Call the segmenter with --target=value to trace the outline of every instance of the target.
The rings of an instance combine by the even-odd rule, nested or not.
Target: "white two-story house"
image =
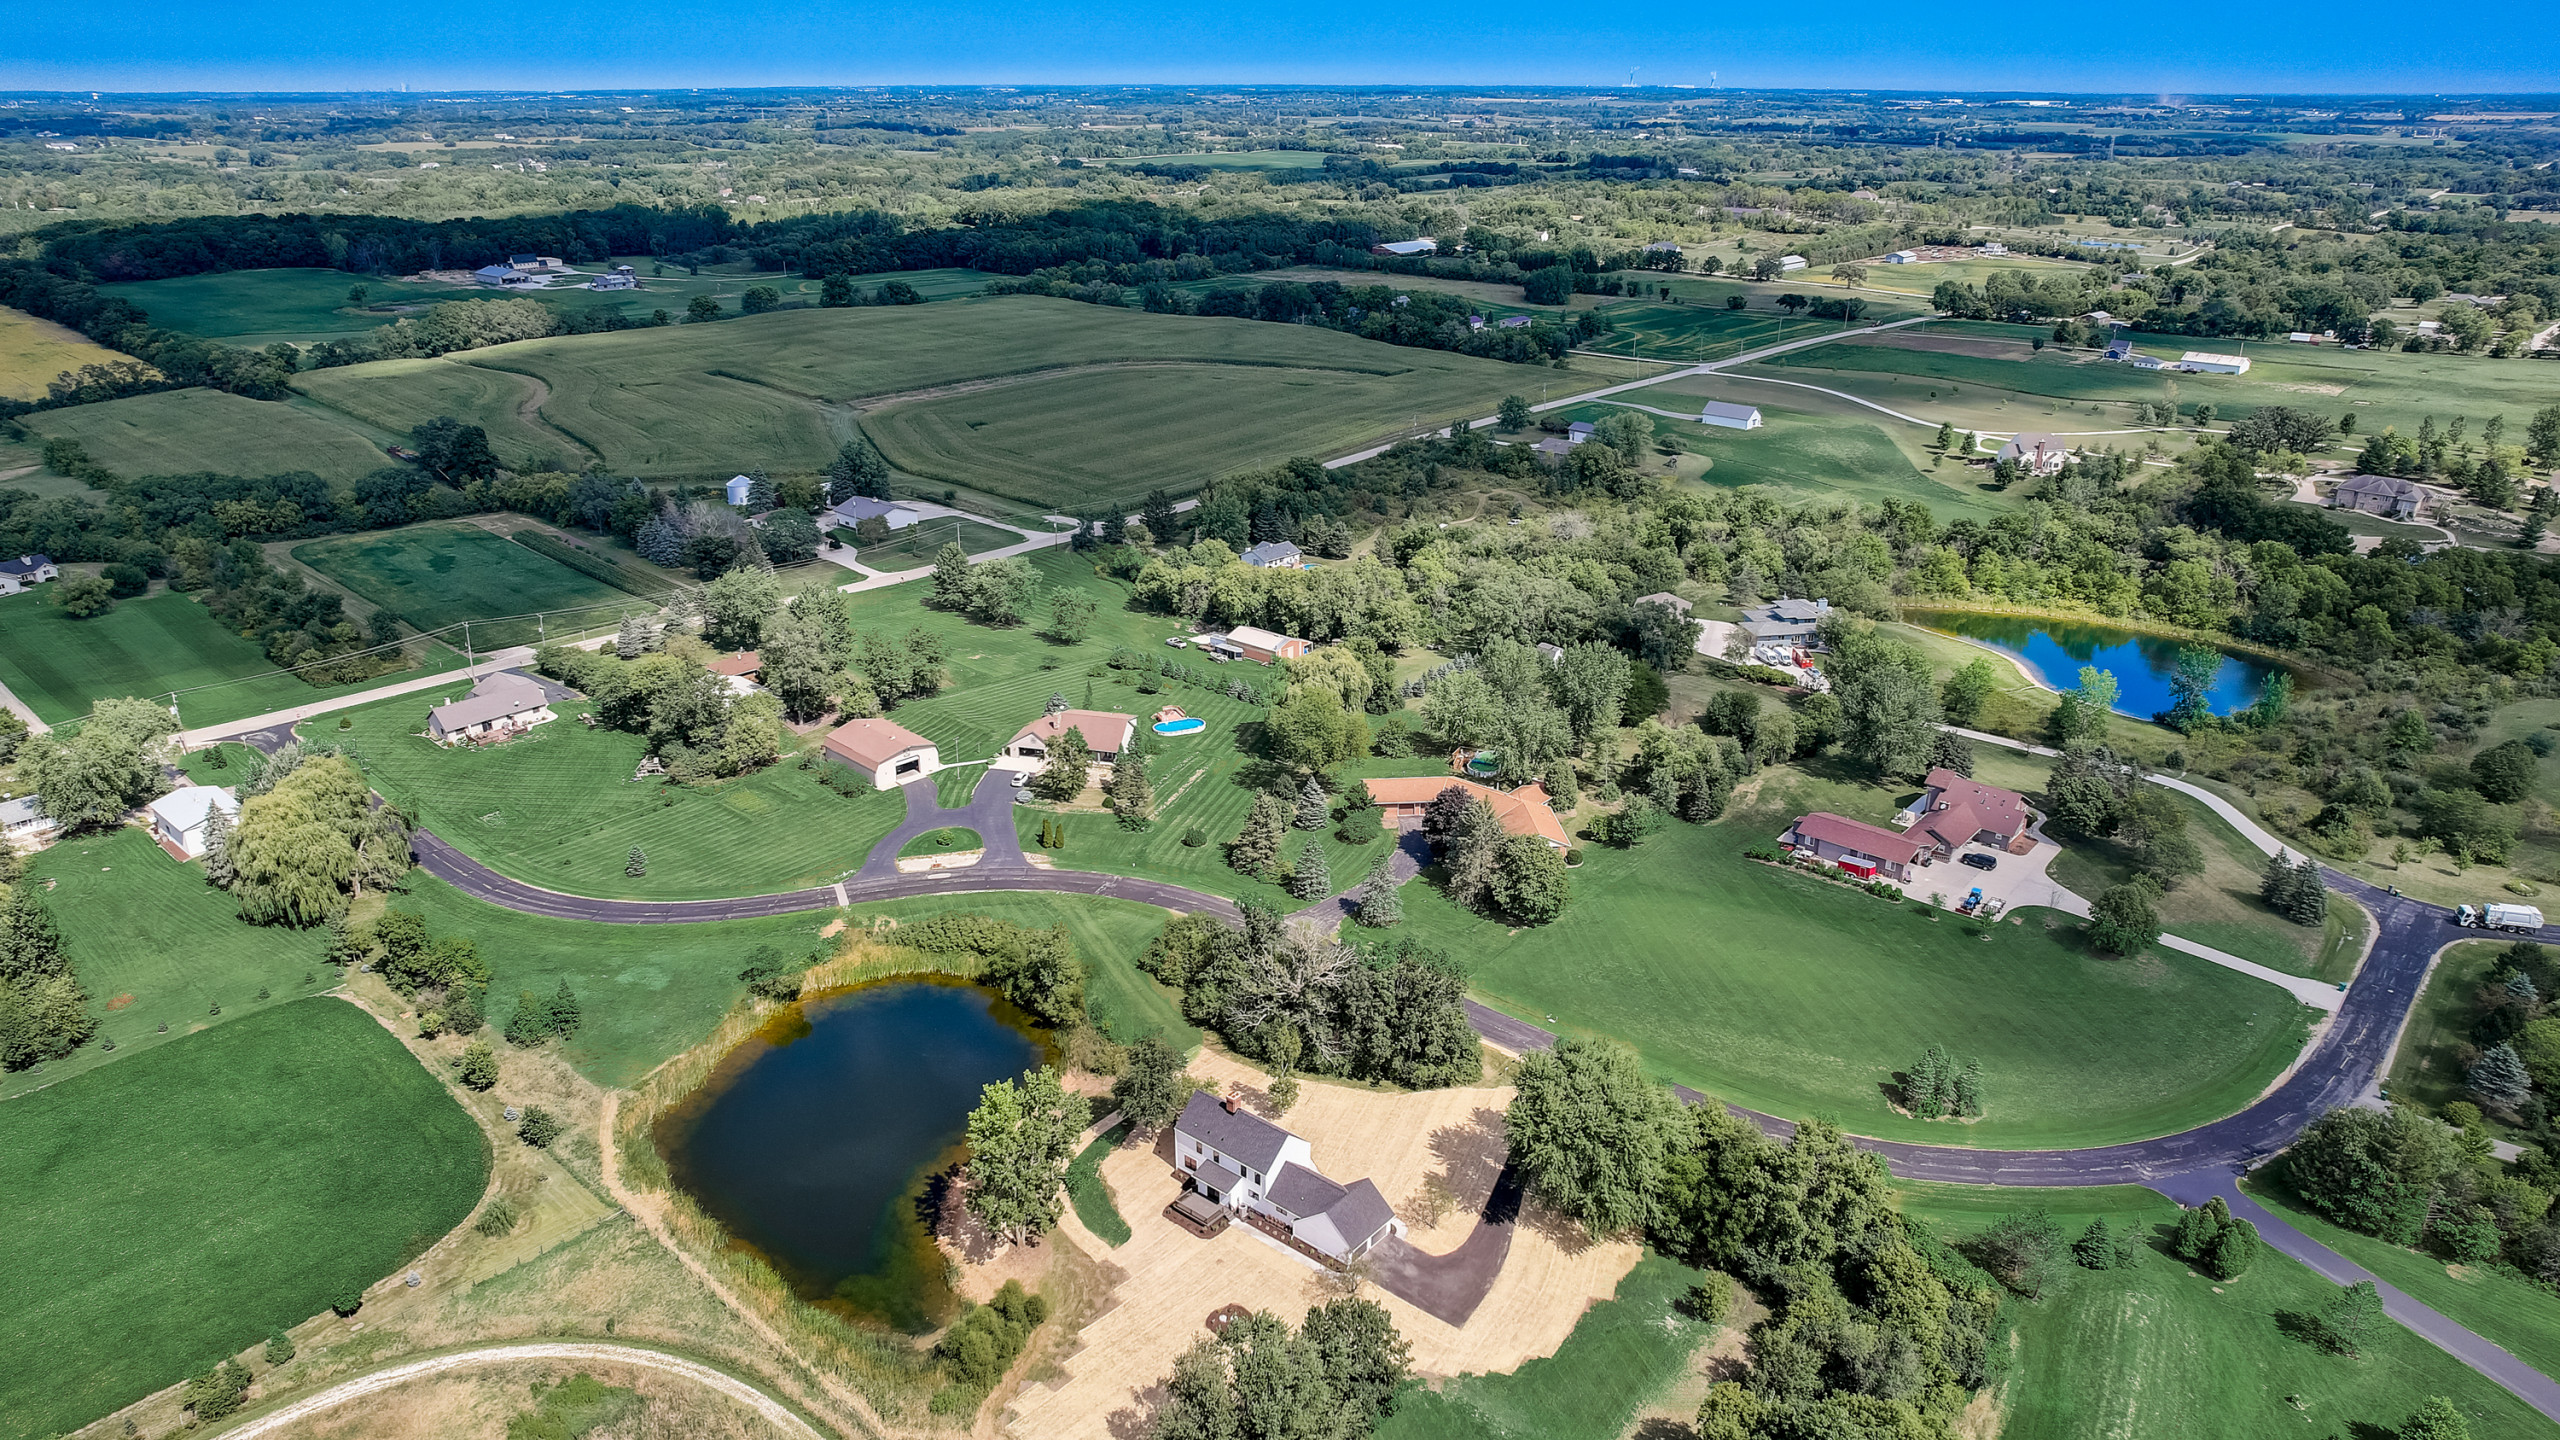
[[[1364,1256],[1378,1241],[1404,1228],[1371,1180],[1364,1177],[1344,1185],[1316,1171],[1307,1140],[1206,1092],[1194,1092],[1174,1128],[1176,1158],[1190,1182],[1203,1196],[1229,1209],[1274,1220],[1296,1241],[1338,1262]]]

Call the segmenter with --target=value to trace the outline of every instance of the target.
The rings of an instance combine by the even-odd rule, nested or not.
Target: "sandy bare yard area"
[[[1139,1433],[1178,1354],[1209,1334],[1205,1319],[1226,1304],[1269,1310],[1295,1323],[1309,1307],[1341,1292],[1339,1279],[1239,1222],[1204,1242],[1161,1214],[1180,1189],[1168,1151],[1161,1144],[1117,1151],[1102,1166],[1134,1238],[1110,1248],[1067,1215],[1061,1236],[1120,1273],[1105,1309],[1082,1331],[1058,1378],[1026,1387],[1004,1417],[1011,1434],[1045,1440],[1107,1440]],[[1370,1177],[1411,1227],[1410,1243],[1435,1255],[1455,1249],[1472,1233],[1501,1166],[1500,1116],[1513,1095],[1508,1087],[1482,1086],[1404,1095],[1307,1080],[1298,1106],[1278,1120],[1309,1141],[1319,1168],[1339,1181]],[[1590,1305],[1609,1297],[1640,1256],[1632,1243],[1592,1245],[1533,1206],[1523,1218],[1495,1287],[1464,1327],[1448,1325],[1370,1284],[1360,1293],[1385,1306],[1412,1347],[1416,1369],[1429,1377],[1506,1371],[1557,1349]],[[1259,1109],[1263,1075],[1224,1056],[1208,1052],[1192,1063],[1192,1075],[1239,1091]],[[1437,1225],[1421,1225],[1425,1181],[1436,1178],[1451,1199]]]

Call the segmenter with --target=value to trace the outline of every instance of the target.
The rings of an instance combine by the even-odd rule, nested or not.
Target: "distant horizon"
[[[1309,0],[1285,16],[1235,11],[1162,13],[1106,3],[1028,13],[998,0],[930,0],[897,8],[823,0],[740,0],[699,24],[652,17],[559,26],[536,56],[503,34],[404,26],[313,0],[271,0],[248,13],[172,0],[128,0],[102,25],[99,12],[35,6],[13,23],[10,52],[0,56],[0,92],[148,94],[477,93],[870,86],[1470,88],[1484,86],[1596,89],[1685,85],[1741,90],[1940,90],[2060,95],[2506,96],[2560,92],[2560,49],[2545,4],[2490,0],[2464,7],[2458,25],[2421,23],[2371,0],[2349,0],[2318,13],[2252,0],[2181,18],[2173,35],[2110,13],[2040,9],[1933,16],[1901,9],[1807,17],[1694,11],[1631,18],[1567,15],[1506,0],[1457,16],[1334,0]]]
[[[902,94],[944,92],[1088,92],[1096,90],[1285,93],[1465,94],[1481,92],[1565,92],[1602,98],[1639,92],[1900,99],[1943,96],[1993,104],[2046,101],[2182,107],[2200,105],[2297,104],[2324,101],[2422,101],[2430,103],[2529,102],[2560,117],[2560,91],[2312,90],[2211,91],[1970,89],[1959,86],[1842,86],[1655,83],[1612,84],[1538,81],[1406,82],[1389,81],[1125,80],[1078,81],[965,81],[693,83],[443,87],[319,86],[276,88],[193,86],[152,89],[114,89],[96,86],[0,89],[0,101],[80,102],[111,99],[172,101],[317,98],[339,96],[534,100],[547,98],[687,94]]]

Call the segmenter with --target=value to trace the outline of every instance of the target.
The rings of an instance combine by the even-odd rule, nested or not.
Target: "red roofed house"
[[[1430,801],[1453,786],[1488,802],[1507,834],[1535,834],[1555,849],[1569,848],[1569,838],[1561,820],[1550,807],[1544,787],[1532,784],[1508,793],[1477,782],[1440,776],[1373,778],[1364,782],[1391,827],[1419,824]]]
[[[1048,714],[1026,726],[1008,742],[1003,752],[1005,756],[1046,761],[1049,743],[1062,736],[1070,728],[1078,729],[1095,760],[1111,763],[1130,742],[1137,724],[1133,716],[1121,713],[1068,709]]]
[[[1941,856],[1952,857],[1967,844],[1980,843],[2022,855],[2033,848],[2034,841],[2027,833],[2029,811],[2022,795],[1980,782],[1941,767],[1927,775],[1924,790],[1909,812],[1916,816],[1908,832],[1912,837],[1930,841]]]
[[[821,747],[830,756],[871,777],[876,789],[887,789],[927,775],[940,768],[937,747],[929,741],[887,719],[871,718],[850,720],[829,733]]]
[[[1800,817],[1779,840],[1801,853],[1832,863],[1849,874],[1865,879],[1880,875],[1898,881],[1907,880],[1911,870],[1933,849],[1925,840],[1822,811]]]

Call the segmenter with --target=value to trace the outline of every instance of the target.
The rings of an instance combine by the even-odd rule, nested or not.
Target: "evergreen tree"
[[[2298,875],[2289,853],[2280,851],[2269,856],[2262,871],[2260,890],[2262,900],[2279,914],[2291,915],[2290,900],[2296,885]]]
[[[1472,909],[1481,909],[1490,902],[1498,871],[1503,843],[1507,836],[1489,804],[1481,799],[1470,799],[1445,850],[1448,893],[1453,900]]]
[[[635,659],[648,651],[651,639],[646,621],[639,615],[625,615],[619,623],[615,643],[616,657],[625,660]]]
[[[2509,975],[2504,983],[2503,990],[2509,1000],[2529,1008],[2539,1005],[2540,999],[2537,988],[2529,973],[2519,969]],[[0,881],[8,878],[4,873],[0,873]]]
[[[1933,1119],[1945,1114],[1945,1097],[1951,1083],[1946,1073],[1947,1057],[1942,1047],[1932,1043],[1909,1071],[1903,1089],[1906,1106],[1916,1118]]]
[[[1981,1115],[1983,1111],[1979,1060],[1968,1060],[1954,1079],[1953,1104],[1956,1115],[1968,1117]]]
[[[1571,761],[1560,761],[1550,769],[1545,781],[1551,800],[1551,807],[1558,815],[1568,815],[1578,806],[1579,798],[1577,775]]]
[[[357,926],[346,913],[341,912],[330,919],[328,949],[325,957],[330,964],[342,966],[359,963],[372,949],[372,933]]]
[[[1363,881],[1355,917],[1360,924],[1373,928],[1385,928],[1399,923],[1402,917],[1399,887],[1393,877],[1391,868],[1392,854],[1384,854],[1374,862]]]
[[[1147,828],[1152,816],[1152,794],[1144,756],[1133,742],[1130,749],[1123,752],[1115,763],[1105,796],[1122,828],[1135,831]]]
[[[2449,1398],[2438,1396],[2431,1398],[2408,1418],[2397,1432],[2397,1440],[2472,1440],[2472,1432],[2464,1413]]]
[[[2387,1320],[2376,1282],[2367,1280],[2345,1287],[2329,1302],[2316,1319],[2320,1339],[2330,1349],[2349,1356],[2360,1355],[2362,1345],[2382,1331]]]
[[[237,869],[231,854],[231,842],[234,830],[230,814],[219,805],[214,805],[208,820],[204,860],[206,881],[217,888],[229,890],[237,877]]]
[[[1229,865],[1239,873],[1259,878],[1269,878],[1277,865],[1286,826],[1280,801],[1268,791],[1257,795],[1241,832],[1228,848]]]
[[[628,878],[643,878],[647,872],[647,861],[644,851],[641,847],[635,846],[630,849],[627,859],[625,873]]]
[[[1314,776],[1310,774],[1301,787],[1292,821],[1293,827],[1304,830],[1322,829],[1329,820],[1329,798],[1322,785]]]
[[[2227,1281],[2239,1278],[2257,1258],[2261,1242],[2254,1224],[2244,1219],[2230,1218],[2216,1236],[2202,1258],[2205,1268],[2214,1278]]]
[[[23,867],[13,843],[5,833],[0,833],[0,886],[15,884],[22,873]]]
[[[1330,892],[1331,880],[1329,869],[1324,859],[1320,842],[1311,840],[1302,847],[1288,882],[1289,892],[1298,899],[1312,901],[1321,898]]]
[[[2117,1255],[2117,1242],[2105,1219],[2101,1217],[2093,1220],[2072,1246],[2075,1261],[2083,1267],[2094,1270],[2107,1270],[2115,1267]]]
[[[2486,1049],[2468,1074],[2469,1090],[2484,1107],[2512,1115],[2531,1097],[2533,1087],[2530,1075],[2512,1044],[2502,1041]]]
[[[2290,889],[2286,894],[2282,908],[2287,918],[2297,924],[2316,927],[2325,923],[2327,888],[2316,863],[2306,855],[2296,863]]]
[[[2223,1232],[2234,1222],[2225,1201],[2218,1196],[2210,1199],[2205,1206],[2186,1210],[2173,1231],[2171,1249],[2178,1257],[2193,1263],[2203,1263]]]

